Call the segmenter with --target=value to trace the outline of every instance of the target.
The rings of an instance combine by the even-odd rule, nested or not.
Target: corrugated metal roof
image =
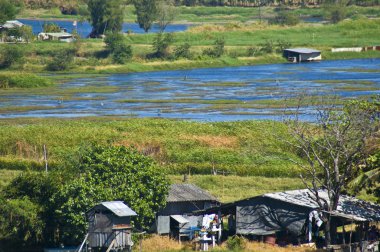
[[[15,28],[22,27],[24,24],[20,22],[17,20],[9,20],[11,21],[6,21],[4,25],[2,27],[9,29],[11,29]]]
[[[341,195],[340,197],[338,206],[336,211],[332,212],[333,215],[342,217],[358,221],[380,221],[380,206],[375,204],[358,199],[357,198],[345,195]],[[308,189],[304,189],[302,190],[297,190],[281,192],[264,194],[263,196],[294,204],[311,208],[318,208],[318,205],[312,197],[314,197]],[[319,196],[320,197],[328,202],[328,197],[327,190],[320,189],[318,192]]]
[[[305,48],[288,48],[290,49],[286,49],[283,51],[287,51],[299,53],[303,53],[307,54],[312,53],[320,53],[320,51],[315,49]]]
[[[181,215],[170,215],[171,219],[172,218],[180,224],[190,223],[189,222],[189,220],[188,220]]]
[[[218,199],[210,194],[206,191],[192,184],[172,184],[170,188],[169,194],[167,200],[167,202],[175,202],[194,201],[218,201]]]
[[[137,215],[134,211],[121,201],[112,201],[108,202],[101,202],[100,204],[102,205],[111,211],[116,215],[120,217],[132,216],[136,216]]]

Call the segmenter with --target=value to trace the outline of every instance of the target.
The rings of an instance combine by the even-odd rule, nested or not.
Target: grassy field
[[[185,43],[190,43],[191,59],[150,59],[146,56],[153,51],[152,44],[155,34],[132,34],[126,35],[126,39],[132,47],[134,56],[131,61],[123,65],[114,65],[110,57],[104,57],[105,47],[103,41],[98,39],[93,40],[84,39],[77,43],[73,44],[54,42],[45,42],[37,41],[26,45],[22,44],[16,45],[23,49],[26,55],[24,63],[13,66],[8,70],[38,73],[39,72],[46,72],[46,66],[51,60],[56,51],[76,47],[76,56],[72,65],[68,72],[85,73],[117,73],[196,68],[278,63],[285,62],[281,55],[280,43],[292,47],[312,47],[321,50],[324,60],[358,58],[380,58],[380,51],[370,51],[358,53],[331,53],[330,49],[334,47],[347,47],[377,45],[380,37],[373,35],[373,31],[380,29],[380,20],[361,19],[353,21],[345,21],[336,25],[300,25],[293,27],[269,26],[265,24],[247,24],[237,23],[222,25],[205,25],[193,28],[188,31],[175,33],[174,38],[174,44],[168,49],[171,54],[176,47]],[[217,38],[223,38],[225,42],[225,54],[219,58],[212,58],[202,55],[202,51],[213,46]],[[268,47],[274,52],[261,50]]]
[[[299,170],[289,159],[300,160],[289,148],[282,143],[281,139],[287,137],[284,125],[278,122],[264,121],[225,122],[221,123],[205,123],[157,119],[146,119],[112,120],[112,118],[90,118],[81,120],[27,119],[4,120],[0,121],[0,169],[21,170],[29,169],[38,170],[43,170],[42,153],[42,147],[45,143],[49,151],[49,164],[53,168],[71,156],[80,148],[86,145],[95,143],[134,146],[141,151],[153,157],[168,174],[211,174],[213,168],[232,175],[278,177],[293,177],[298,176]]]

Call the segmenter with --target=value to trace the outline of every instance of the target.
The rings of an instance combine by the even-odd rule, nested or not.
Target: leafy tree
[[[46,68],[47,70],[52,71],[63,71],[69,69],[74,60],[75,53],[75,49],[74,48],[70,48],[68,49],[62,49],[54,53],[54,55],[52,59],[48,64]]]
[[[190,59],[192,56],[190,51],[190,47],[191,47],[189,43],[185,43],[182,45],[180,45],[174,49],[174,56],[176,59],[181,58],[185,58]]]
[[[174,39],[174,37],[172,33],[157,33],[155,37],[154,36],[153,45],[154,52],[151,56],[153,57],[162,58],[168,57],[169,53],[168,50],[169,46],[173,43]]]
[[[302,164],[295,162],[302,168],[306,175],[301,176],[309,190],[312,197],[323,211],[322,216],[326,240],[326,244],[329,245],[333,242],[331,234],[335,232],[335,228],[331,226],[331,216],[327,214],[337,209],[338,204],[341,193],[347,189],[348,183],[356,173],[356,170],[368,154],[365,151],[366,143],[373,135],[378,126],[377,113],[378,106],[374,105],[374,101],[365,102],[357,101],[353,101],[344,106],[343,111],[339,108],[332,105],[328,105],[319,109],[318,114],[318,119],[315,125],[310,125],[298,120],[298,114],[286,122],[294,141],[288,143],[298,150],[307,161],[307,165]],[[327,201],[320,197],[318,193],[318,188],[323,188],[327,191],[328,197]],[[333,101],[325,101],[325,104],[337,104]],[[311,180],[311,184],[306,182]],[[304,176],[309,177],[306,180]]]
[[[89,0],[88,2],[89,20],[93,28],[90,37],[98,37],[103,34],[107,32],[117,32],[121,31],[123,22],[123,13],[122,0]]]
[[[324,5],[324,10],[325,14],[324,14],[327,19],[328,19],[333,23],[337,23],[345,19],[347,15],[347,8],[348,0],[333,0],[335,1],[329,0]]]
[[[165,204],[166,196],[168,192],[168,182],[166,178],[159,170],[153,162],[151,158],[144,156],[133,149],[129,149],[122,146],[103,147],[99,146],[95,146],[83,155],[80,160],[79,170],[83,171],[79,177],[67,183],[62,189],[58,191],[54,197],[54,202],[58,207],[56,211],[57,217],[61,227],[61,233],[65,242],[74,244],[83,239],[86,229],[85,212],[95,204],[102,201],[122,200],[139,214],[134,220],[135,226],[140,229],[148,229],[155,217],[155,213]]]
[[[4,244],[4,241],[9,248],[17,246],[19,248],[23,246],[27,246],[30,244],[38,244],[42,239],[42,234],[45,227],[39,216],[41,210],[38,204],[36,204],[26,197],[18,199],[5,200],[4,198],[0,197],[0,239]]]
[[[0,24],[4,24],[6,21],[14,19],[17,13],[17,9],[13,3],[9,0],[0,0]]]
[[[55,23],[44,23],[43,26],[43,32],[48,33],[60,32],[61,30],[61,28]]]
[[[172,23],[175,18],[178,14],[178,8],[175,7],[175,4],[173,0],[158,0],[157,9],[157,18],[158,24],[160,28],[160,31],[163,32],[170,23]]]
[[[136,21],[139,25],[140,29],[141,28],[146,32],[148,32],[151,28],[154,21],[156,20],[158,11],[157,7],[158,3],[159,0],[133,0],[133,3],[135,7],[136,17],[137,15],[137,21]]]
[[[300,18],[297,15],[290,11],[285,9],[284,9],[280,11],[279,11],[272,21],[272,23],[281,25],[285,26],[285,25],[289,26],[293,26],[298,24],[300,22]]]
[[[108,49],[112,56],[113,62],[119,64],[123,64],[132,57],[132,49],[130,45],[127,45],[124,35],[119,33],[108,33],[104,41],[106,44],[107,49]]]
[[[54,205],[52,205],[51,199],[53,195],[58,189],[63,182],[61,173],[46,173],[26,172],[17,177],[5,188],[4,193],[5,198],[17,205],[20,208],[19,213],[27,212],[24,214],[30,217],[28,217],[34,222],[26,224],[16,222],[12,224],[14,228],[21,231],[14,235],[14,240],[24,240],[28,242],[28,244],[36,244],[42,242],[46,244],[54,244],[54,232],[57,227],[54,216]],[[8,212],[7,206],[0,207],[0,211]],[[23,222],[30,221],[22,219],[27,217],[20,216]],[[33,235],[26,235],[28,234],[35,234]]]
[[[24,55],[25,54],[23,49],[17,45],[4,45],[0,50],[0,68],[8,68],[15,64],[24,62],[23,61]]]
[[[222,38],[217,38],[214,43],[214,47],[212,48],[208,48],[204,50],[202,54],[205,55],[212,57],[220,57],[224,54],[224,50],[225,40]]]

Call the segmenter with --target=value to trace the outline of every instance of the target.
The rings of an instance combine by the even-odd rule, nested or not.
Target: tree
[[[123,18],[123,13],[122,0],[89,0],[88,2],[89,20],[93,28],[90,37],[98,37],[103,34],[107,32],[119,32],[122,30]]]
[[[219,38],[214,41],[214,47],[212,48],[208,48],[203,51],[202,54],[205,55],[212,57],[220,57],[224,54],[224,50],[225,42],[224,38]]]
[[[164,205],[168,191],[168,182],[166,178],[160,171],[153,162],[151,158],[145,156],[132,149],[128,149],[122,146],[116,146],[106,147],[96,146],[84,153],[80,160],[78,169],[83,172],[75,179],[69,182],[58,191],[54,197],[55,205],[59,206],[56,210],[57,218],[60,224],[61,233],[63,240],[67,243],[75,244],[83,238],[86,231],[86,227],[85,212],[95,204],[102,201],[122,200],[134,210],[138,215],[134,220],[135,227],[142,229],[148,229],[155,217],[155,213]]]
[[[6,45],[2,47],[0,51],[0,68],[8,68],[15,64],[19,63],[23,63],[24,55],[24,50],[17,45]]]
[[[328,19],[333,23],[337,23],[345,19],[347,15],[347,8],[348,0],[328,0],[324,5],[325,17]]]
[[[173,34],[171,33],[163,33],[159,32],[161,33],[157,33],[155,37],[154,36],[153,45],[154,53],[151,55],[152,57],[163,58],[167,57],[169,54],[168,50],[169,46],[173,43],[174,39]]]
[[[172,23],[175,18],[178,14],[178,9],[176,8],[173,0],[158,0],[157,9],[157,18],[158,24],[160,28],[160,31],[163,32],[170,23]]]
[[[27,246],[31,244],[38,244],[42,239],[42,234],[45,227],[44,224],[39,217],[41,210],[39,206],[31,201],[26,197],[19,199],[14,199],[6,200],[0,197],[0,242],[6,243],[0,247],[15,248],[16,245],[19,248],[23,246]]]
[[[63,180],[59,179],[62,177],[59,173],[48,173],[25,172],[14,179],[3,191],[5,201],[0,203],[0,215],[6,218],[10,215],[14,216],[13,221],[7,222],[7,225],[0,226],[0,236],[9,235],[8,224],[13,228],[9,238],[16,242],[23,241],[24,245],[35,245],[43,243],[48,244],[54,244],[54,235],[56,228],[54,214],[54,207],[51,201],[52,195],[57,191]]]
[[[48,33],[61,32],[61,29],[59,25],[58,24],[49,22],[50,23],[44,23],[43,26],[43,32]]]
[[[131,46],[126,43],[124,35],[119,33],[108,33],[104,41],[106,44],[107,49],[108,49],[111,54],[114,63],[121,64],[123,64],[132,57],[132,50]]]
[[[157,9],[158,0],[133,0],[133,3],[135,7],[135,11],[137,16],[137,20],[136,22],[138,23],[140,28],[141,28],[146,32],[148,32],[151,28],[153,23],[156,19],[158,10]]]
[[[14,19],[17,13],[17,8],[8,0],[0,0],[0,24],[4,24],[6,21]]]
[[[46,69],[50,71],[63,71],[69,69],[74,60],[75,52],[75,48],[68,48],[66,49],[62,49],[55,52],[53,57],[51,61],[47,64]]]
[[[367,141],[377,129],[377,120],[376,107],[372,101],[367,102],[353,101],[344,106],[343,111],[334,105],[328,105],[319,109],[316,123],[311,125],[299,120],[298,114],[286,121],[290,133],[293,137],[294,142],[287,142],[292,146],[306,159],[307,164],[298,163],[305,174],[301,176],[310,193],[310,197],[316,201],[320,208],[325,229],[326,245],[332,244],[331,233],[336,230],[331,225],[329,213],[337,209],[338,204],[341,193],[347,188],[347,184],[355,173],[355,170],[366,156],[365,147]],[[318,189],[323,188],[327,191],[328,197],[328,202],[320,197],[319,198]],[[329,101],[328,104],[336,104]]]

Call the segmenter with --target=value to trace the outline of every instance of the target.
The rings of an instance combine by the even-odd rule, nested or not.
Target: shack
[[[67,42],[72,42],[75,40],[73,35],[69,33],[62,31],[60,32],[50,33],[46,33],[42,32],[38,34],[38,39],[41,40],[49,40]]]
[[[293,48],[289,49],[285,49],[283,52],[283,57],[285,57],[288,61],[293,62],[302,62],[315,61],[319,61],[322,59],[321,52],[315,49],[303,48]]]
[[[323,221],[319,218],[318,204],[312,198],[308,189],[298,190],[264,194],[259,196],[241,200],[235,202],[224,204],[219,207],[211,208],[202,213],[213,213],[220,211],[224,218],[228,218],[228,225],[230,234],[246,235],[260,239],[272,238],[272,242],[292,244],[306,243],[319,239],[315,235],[317,230],[322,230]],[[330,213],[331,217],[331,221],[336,227],[354,224],[363,228],[368,227],[370,222],[376,222],[380,221],[380,206],[345,195],[341,195],[338,207],[336,211]],[[347,233],[337,237],[337,243],[344,243],[349,241]],[[320,189],[318,193],[321,198],[328,200],[327,191]],[[362,241],[366,237],[352,237],[352,242],[356,239],[357,242]],[[363,235],[363,232],[354,235]]]
[[[192,184],[175,184],[171,185],[167,199],[167,204],[162,210],[157,213],[155,227],[155,231],[159,234],[171,234],[175,236],[180,236],[186,229],[190,229],[193,227],[198,227],[202,221],[203,215],[194,215],[192,212],[206,209],[212,207],[219,206],[220,204],[219,200],[204,190]]]
[[[113,201],[109,202],[101,202],[89,210],[86,215],[89,225],[88,234],[84,240],[88,240],[89,247],[94,248],[123,249],[130,250],[133,244],[131,234],[131,217],[137,215],[136,213],[121,201]]]

